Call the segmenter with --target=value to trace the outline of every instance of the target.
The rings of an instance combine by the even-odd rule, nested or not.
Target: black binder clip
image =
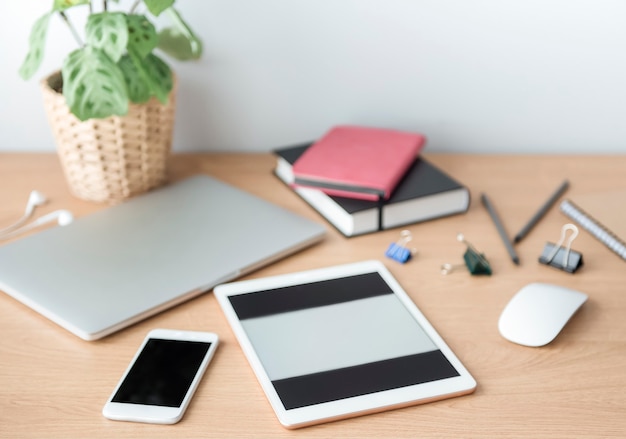
[[[490,264],[484,255],[477,250],[473,245],[466,241],[463,234],[459,233],[457,236],[457,240],[465,244],[467,248],[463,256],[464,264],[459,264],[455,265],[447,263],[441,266],[441,273],[446,275],[455,270],[455,269],[464,265],[469,271],[471,275],[492,275],[492,270]]]
[[[581,253],[571,249],[571,244],[578,234],[578,228],[572,224],[566,224],[562,227],[560,241],[555,244],[547,242],[539,259],[540,263],[560,269],[569,273],[573,273],[583,265],[583,258]],[[567,241],[565,248],[563,245],[568,231],[573,232]]]
[[[388,248],[385,253],[385,256],[396,261],[401,263],[405,263],[410,260],[415,253],[416,253],[415,249],[410,249],[405,246],[412,240],[411,232],[407,230],[403,230],[401,233],[400,238],[397,242],[390,244]]]

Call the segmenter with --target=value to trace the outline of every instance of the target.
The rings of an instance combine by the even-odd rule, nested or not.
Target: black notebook
[[[470,202],[469,189],[423,158],[417,158],[398,185],[389,199],[379,204],[378,202],[327,195],[320,190],[293,186],[294,177],[291,166],[312,143],[277,149],[273,152],[277,155],[276,176],[289,186],[338,230],[346,236],[354,236],[466,212]]]

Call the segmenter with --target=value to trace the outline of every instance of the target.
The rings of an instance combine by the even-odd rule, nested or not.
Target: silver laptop
[[[79,219],[64,227],[54,227],[0,247],[0,289],[85,340],[98,339],[209,290],[218,284],[233,279],[321,240],[326,232],[323,226],[212,178],[199,175],[165,187]]]

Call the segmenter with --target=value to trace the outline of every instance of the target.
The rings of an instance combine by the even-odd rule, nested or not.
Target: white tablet
[[[476,388],[476,382],[380,261],[365,261],[357,263],[220,285],[214,292],[240,344],[280,422],[288,429],[471,393]]]

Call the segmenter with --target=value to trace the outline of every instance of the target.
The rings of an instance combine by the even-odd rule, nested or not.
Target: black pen
[[[520,263],[519,258],[515,251],[510,240],[507,235],[501,222],[492,204],[486,194],[482,193],[481,196],[481,200],[490,215],[505,246],[513,262],[517,265]]]
[[[514,242],[516,243],[522,240],[528,233],[536,224],[547,212],[558,199],[567,189],[569,187],[569,183],[566,179],[537,212],[521,230],[517,234],[514,238]]]

